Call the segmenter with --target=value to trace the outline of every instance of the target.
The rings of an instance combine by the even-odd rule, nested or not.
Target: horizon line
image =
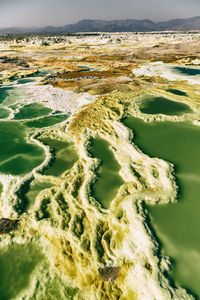
[[[42,25],[37,27],[36,25],[27,26],[15,25],[7,27],[0,27],[0,30],[5,29],[9,29],[13,28],[18,29],[24,29],[39,28],[54,27],[63,27],[69,25],[73,25],[82,21],[90,20],[93,21],[103,21],[107,22],[118,21],[129,20],[142,21],[147,20],[152,22],[156,24],[158,24],[164,22],[168,22],[174,20],[184,20],[196,18],[200,17],[200,15],[195,15],[197,16],[182,18],[174,18],[163,21],[154,21],[151,19],[145,18],[139,19],[133,18],[113,19],[106,20],[104,19],[100,19],[84,18],[74,22],[75,23],[67,23],[63,25]]]

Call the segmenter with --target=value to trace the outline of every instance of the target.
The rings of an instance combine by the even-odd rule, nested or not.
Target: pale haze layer
[[[120,0],[43,0],[0,0],[0,28],[16,26],[29,27],[34,26],[39,27],[49,25],[58,26],[77,22],[82,19],[100,19],[104,20],[123,19],[150,19],[154,21],[162,21],[169,20],[173,18],[186,18],[200,15],[200,0]]]

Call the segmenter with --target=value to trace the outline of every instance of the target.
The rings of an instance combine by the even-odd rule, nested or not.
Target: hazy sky
[[[154,21],[168,20],[174,18],[185,18],[200,15],[200,0],[0,0],[0,28],[14,26],[34,26],[57,25],[64,25],[78,21],[78,20],[87,18],[94,19],[105,19],[105,20],[130,18],[139,19],[149,18]]]

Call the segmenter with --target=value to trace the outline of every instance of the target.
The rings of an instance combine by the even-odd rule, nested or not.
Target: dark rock
[[[100,275],[103,280],[116,280],[117,277],[120,270],[120,267],[106,267],[104,268],[99,268],[98,270]]]
[[[18,226],[19,220],[15,219],[14,220],[5,218],[1,218],[0,221],[0,234],[9,233],[11,231],[16,230]]]

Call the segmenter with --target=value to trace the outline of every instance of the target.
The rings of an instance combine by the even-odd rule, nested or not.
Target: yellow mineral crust
[[[77,111],[71,119],[68,125],[58,129],[56,134],[74,140],[79,155],[79,159],[70,170],[66,171],[59,177],[55,177],[56,185],[41,192],[37,197],[34,205],[28,216],[26,231],[29,237],[33,234],[39,236],[52,267],[64,278],[79,289],[74,299],[147,299],[191,299],[184,289],[180,288],[173,289],[162,272],[168,269],[166,258],[159,259],[155,255],[157,245],[148,227],[143,206],[144,201],[151,203],[167,203],[175,200],[176,192],[176,186],[172,174],[172,166],[160,159],[148,157],[132,144],[132,134],[120,121],[124,114],[125,107],[119,95],[101,96],[97,101]],[[97,135],[109,142],[116,158],[121,167],[120,174],[124,181],[111,205],[109,210],[102,209],[91,194],[91,185],[95,176],[95,171],[99,163],[96,158],[92,158],[89,152],[89,140]],[[120,267],[116,279],[107,280],[100,275],[99,268],[114,267]],[[50,130],[47,135],[55,134]],[[53,176],[48,177],[53,181]],[[44,176],[39,174],[40,179]]]

